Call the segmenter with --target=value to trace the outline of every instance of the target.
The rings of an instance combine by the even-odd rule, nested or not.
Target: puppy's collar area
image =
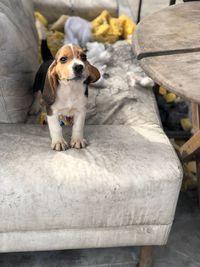
[[[89,85],[90,81],[90,77],[87,77],[84,81],[83,83],[87,85]]]
[[[76,77],[69,79],[65,79],[68,81],[78,81],[82,79],[84,77],[80,76],[81,77],[74,76]]]
[[[85,92],[84,93],[87,98],[88,96],[88,86],[90,82],[90,77],[88,77],[83,83],[85,87]]]
[[[83,76],[77,77],[76,76],[70,79],[59,79],[59,82],[64,81],[79,81],[83,78],[85,78]],[[83,82],[83,84],[89,84],[90,82],[90,77],[87,77]]]

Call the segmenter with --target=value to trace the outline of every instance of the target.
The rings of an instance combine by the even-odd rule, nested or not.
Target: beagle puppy
[[[51,146],[52,149],[58,151],[66,150],[69,146],[62,133],[62,128],[59,122],[59,116],[61,115],[69,117],[73,117],[72,135],[71,139],[70,146],[77,149],[86,147],[87,142],[84,138],[84,128],[86,113],[86,109],[88,93],[88,84],[95,82],[100,78],[100,74],[98,70],[87,61],[86,53],[77,45],[68,44],[63,46],[57,53],[53,61],[46,63],[48,68],[44,82],[44,86],[43,93],[40,88],[36,93],[36,97],[35,101],[38,101],[38,96],[42,94],[42,103],[45,105],[47,114],[47,120],[52,141]]]

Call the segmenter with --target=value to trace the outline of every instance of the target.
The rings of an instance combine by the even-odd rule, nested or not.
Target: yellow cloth
[[[65,15],[61,15],[50,27],[50,30],[55,31],[63,32],[64,34],[64,26],[66,22],[69,17],[70,16]]]
[[[39,116],[39,123],[42,125],[47,123],[47,116],[46,112],[41,112]]]
[[[56,31],[49,31],[47,34],[47,43],[50,50],[53,56],[55,56],[57,52],[62,46],[63,45],[64,33]]]
[[[159,94],[164,96],[165,95],[167,94],[167,91],[164,87],[160,86],[159,89]]]
[[[197,188],[197,181],[196,166],[196,162],[194,161],[190,161],[192,162],[184,163],[183,166],[184,175],[181,190],[182,192],[186,192],[185,191]]]
[[[123,15],[118,18],[112,18],[107,10],[104,10],[100,15],[91,22],[92,28],[92,32],[93,40],[95,41],[102,42],[106,42],[113,43],[120,39],[126,39],[130,41],[131,36],[133,33],[136,27],[135,23],[127,16]]]
[[[164,95],[164,97],[167,103],[171,103],[175,101],[176,99],[176,95],[173,93],[166,93],[168,94]]]
[[[184,131],[191,131],[192,129],[192,124],[189,118],[182,118],[180,121],[182,127]]]

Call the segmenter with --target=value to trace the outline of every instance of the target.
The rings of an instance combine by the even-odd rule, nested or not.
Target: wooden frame
[[[197,176],[197,181],[198,185],[197,190],[198,188],[198,193],[199,207],[200,205],[200,107],[198,104],[194,103],[192,103],[192,119],[193,131],[194,135],[182,146],[180,150],[181,158],[185,161],[193,159],[196,160]]]

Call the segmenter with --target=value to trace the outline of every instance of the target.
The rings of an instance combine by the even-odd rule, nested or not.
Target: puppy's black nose
[[[73,67],[75,74],[81,74],[83,71],[83,65],[79,64],[75,64]]]

